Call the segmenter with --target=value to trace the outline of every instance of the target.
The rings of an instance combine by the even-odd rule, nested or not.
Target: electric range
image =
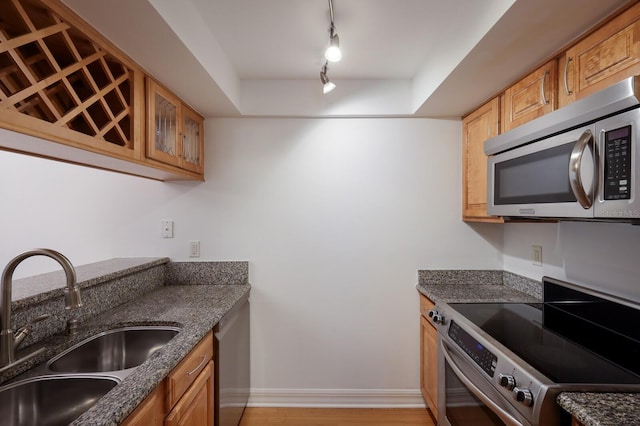
[[[438,303],[430,315],[438,330],[439,358],[439,425],[559,425],[570,421],[555,400],[558,393],[564,391],[640,391],[640,306],[633,302],[548,277],[543,277],[543,302],[538,304],[520,303]]]

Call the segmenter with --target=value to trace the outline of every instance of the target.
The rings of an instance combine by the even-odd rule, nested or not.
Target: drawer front
[[[167,405],[170,409],[174,406],[188,388],[198,376],[201,371],[206,367],[208,363],[213,357],[213,333],[209,332],[202,340],[180,364],[171,372],[167,378]]]

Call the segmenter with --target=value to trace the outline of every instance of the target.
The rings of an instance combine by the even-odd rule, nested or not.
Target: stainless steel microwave
[[[640,76],[632,77],[485,142],[484,150],[488,156],[488,191],[487,210],[490,215],[518,218],[616,221],[625,221],[640,225],[640,179],[638,175],[640,162]]]

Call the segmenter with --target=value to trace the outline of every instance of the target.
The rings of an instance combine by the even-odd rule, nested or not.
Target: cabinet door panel
[[[165,420],[165,426],[213,426],[213,421],[214,417],[213,406],[214,401],[213,394],[213,363],[211,360],[207,366],[200,374],[191,386],[174,407]]]
[[[566,75],[562,76],[561,80],[568,80],[567,88],[560,87],[561,93],[559,106],[563,106],[596,92],[623,79],[640,73],[640,4],[636,4],[584,39],[569,49],[561,60],[561,65],[569,63],[565,68]]]
[[[503,131],[507,131],[552,111],[555,109],[556,61],[551,61],[507,89],[504,94],[503,123]]]
[[[183,105],[182,112],[181,167],[199,173],[203,173],[204,145],[204,132],[203,119],[196,113]]]
[[[124,426],[162,426],[164,423],[164,419],[166,414],[164,402],[164,387],[162,382],[138,407],[135,411],[128,416],[122,424]]]
[[[160,161],[164,163],[178,166],[180,165],[179,150],[179,129],[180,101],[169,92],[157,84],[149,78],[147,87],[148,91],[148,110],[147,153],[148,157]]]
[[[499,99],[495,98],[467,116],[463,120],[463,220],[468,221],[501,221],[501,219],[487,215],[486,211],[487,193],[487,158],[483,150],[483,144],[489,138],[498,135],[499,119]]]
[[[437,380],[438,376],[437,357],[437,330],[421,315],[421,390],[426,403],[436,419],[438,416],[438,385]]]

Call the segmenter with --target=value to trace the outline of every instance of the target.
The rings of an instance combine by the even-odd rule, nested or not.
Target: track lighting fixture
[[[323,94],[326,94],[332,91],[336,87],[335,83],[331,82],[328,77],[327,74],[327,65],[326,61],[321,71],[320,74],[321,81],[323,85]]]
[[[329,44],[325,51],[324,55],[326,60],[320,73],[321,81],[323,85],[323,94],[326,94],[332,91],[337,86],[332,82],[330,81],[327,75],[327,70],[328,62],[339,62],[342,58],[342,54],[339,45],[339,37],[336,30],[334,22],[334,14],[332,0],[328,0],[329,4],[330,18],[330,35]]]
[[[330,30],[330,38],[329,45],[325,51],[324,55],[328,62],[339,62],[342,58],[342,53],[339,46],[339,37],[335,30],[333,23]]]
[[[325,57],[327,61],[334,62],[339,62],[342,58],[342,54],[340,50],[339,43],[339,38],[335,28],[334,19],[334,14],[332,0],[328,0],[329,4],[330,20],[330,34],[329,45],[325,51]]]

